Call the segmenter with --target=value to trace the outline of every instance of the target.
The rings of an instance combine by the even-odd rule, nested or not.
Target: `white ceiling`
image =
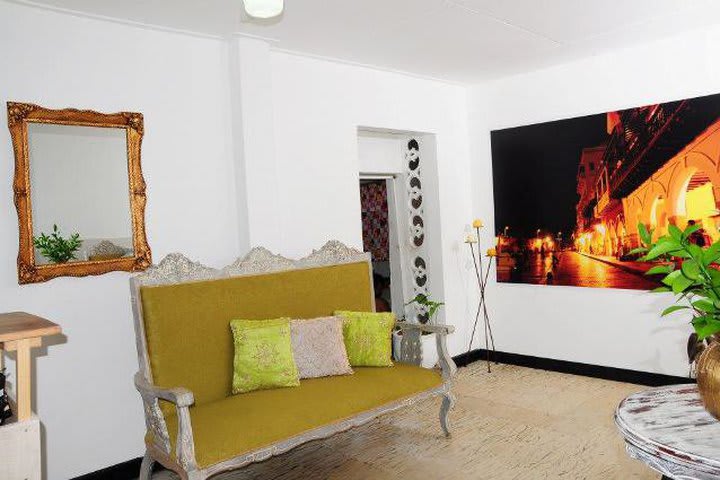
[[[243,33],[272,39],[277,48],[459,82],[475,82],[508,74],[531,70],[625,46],[645,42],[716,23],[720,18],[720,0],[285,0],[286,8],[282,17],[269,21],[253,21],[243,14],[241,0],[32,0],[13,0],[17,2],[49,7],[150,25],[220,36]]]

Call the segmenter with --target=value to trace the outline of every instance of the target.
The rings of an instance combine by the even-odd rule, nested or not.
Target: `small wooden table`
[[[678,480],[720,480],[720,422],[709,414],[703,407],[696,384],[684,384],[650,389],[631,395],[621,402],[615,413],[615,422],[626,443],[626,450],[630,456],[647,464],[666,478]]]
[[[60,326],[43,318],[23,312],[0,313],[0,370],[3,365],[3,350],[17,352],[16,368],[17,418],[19,422],[29,419],[32,415],[31,394],[31,359],[30,352],[32,348],[41,347],[43,337],[62,333]]]

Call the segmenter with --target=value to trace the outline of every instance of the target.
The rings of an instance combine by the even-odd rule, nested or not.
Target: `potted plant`
[[[432,300],[429,294],[420,293],[404,305],[405,308],[413,305],[417,305],[417,310],[427,314],[428,323],[432,324],[440,308],[445,303]],[[426,368],[433,368],[438,360],[437,350],[435,347],[435,333],[423,332],[421,336],[422,352],[422,366]],[[402,331],[395,331],[393,337],[394,349],[396,353],[396,359],[400,358]]]
[[[648,230],[643,224],[637,225],[642,246],[629,253],[642,253],[641,261],[666,261],[662,264],[655,265],[646,272],[647,275],[662,275],[662,285],[653,292],[672,292],[676,297],[676,304],[665,309],[660,315],[664,316],[676,312],[684,312],[690,315],[690,320],[694,330],[688,340],[688,354],[690,363],[696,362],[696,374],[699,391],[706,409],[716,418],[720,418],[720,367],[720,334],[720,270],[714,265],[720,258],[720,241],[705,247],[701,232],[701,226],[691,221],[684,231],[674,225],[669,225],[668,234],[652,241],[653,229]]]

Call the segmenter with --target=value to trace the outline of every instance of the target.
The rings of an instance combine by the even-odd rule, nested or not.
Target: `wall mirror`
[[[139,271],[151,266],[151,255],[145,232],[144,217],[146,188],[141,169],[141,144],[143,133],[143,114],[126,112],[108,114],[74,109],[52,110],[31,104],[8,102],[8,124],[11,134],[15,158],[14,194],[19,223],[18,279],[21,284],[43,282],[55,277],[96,275],[113,271]]]

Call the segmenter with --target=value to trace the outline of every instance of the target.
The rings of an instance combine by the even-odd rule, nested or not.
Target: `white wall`
[[[230,67],[233,138],[237,185],[246,193],[237,197],[238,229],[241,241],[251,246],[262,246],[273,251],[279,251],[282,244],[282,229],[277,211],[281,208],[281,195],[277,192],[278,184],[276,179],[279,174],[276,163],[276,145],[274,133],[272,75],[269,43],[258,39],[238,37],[230,40]]]
[[[391,174],[403,173],[406,169],[403,159],[404,146],[407,142],[407,136],[382,132],[364,130],[360,130],[357,137],[358,151],[358,164],[360,173],[378,173]]]
[[[437,159],[428,163],[437,165],[437,172],[423,171],[424,189],[437,192],[439,202],[427,202],[426,213],[432,225],[428,233],[441,246],[442,262],[429,258],[435,287],[444,292],[446,322],[458,326],[458,333],[452,336],[449,343],[452,354],[463,352],[465,330],[473,308],[467,296],[470,279],[466,253],[461,242],[463,229],[472,217],[467,139],[466,91],[464,87],[283,53],[274,52],[271,59],[278,178],[283,232],[283,255],[299,256],[333,238],[357,247],[362,247],[358,174],[362,170],[358,160],[357,127],[434,133],[437,144]]]
[[[142,164],[148,187],[147,230],[155,261],[173,251],[182,251],[211,265],[225,265],[238,254],[234,182],[230,141],[227,51],[224,42],[160,32],[68,16],[0,2],[0,89],[2,100],[27,101],[54,108],[75,107],[111,112],[124,110],[143,112],[145,119]],[[44,284],[18,286],[16,273],[17,219],[12,200],[13,156],[4,114],[0,126],[0,250],[0,311],[26,310],[62,324],[67,341],[50,347],[37,360],[37,407],[45,429],[48,479],[67,479],[139,456],[143,451],[144,422],[139,398],[132,385],[132,377],[137,368],[127,274],[118,272],[97,277],[56,279]]]
[[[5,100],[33,102],[53,108],[76,107],[104,111],[139,111],[145,116],[142,166],[148,186],[147,230],[155,261],[174,250],[207,264],[220,267],[246,251],[253,239],[263,239],[287,256],[302,256],[333,237],[356,247],[361,245],[357,127],[366,126],[433,133],[437,140],[437,174],[424,177],[440,200],[427,208],[438,220],[429,234],[441,245],[443,269],[436,280],[445,287],[446,319],[461,330],[451,340],[452,353],[461,352],[464,324],[472,309],[465,294],[469,279],[465,254],[458,241],[471,216],[466,89],[458,86],[270,51],[263,47],[146,29],[62,14],[0,1],[0,84]],[[26,310],[61,323],[67,338],[43,351],[37,360],[37,408],[45,428],[47,479],[67,479],[142,455],[144,426],[140,399],[131,384],[137,365],[128,289],[128,274],[118,272],[90,278],[59,278],[43,284],[18,286],[16,277],[17,223],[11,188],[13,165],[9,132],[3,123],[0,136],[0,212],[0,298],[1,311]],[[272,88],[270,117],[265,117],[268,103],[247,100],[266,77]],[[253,145],[247,136],[269,125],[273,132],[252,135]],[[250,57],[270,66],[252,70]],[[266,223],[250,214],[259,211],[274,221]],[[261,115],[262,123],[251,121]]]
[[[490,130],[578,116],[720,92],[720,29],[681,36],[527,74],[510,77],[475,87],[470,94],[471,126],[471,143],[475,152],[472,175],[477,179],[473,196],[476,210],[487,218],[492,218],[492,184],[489,134]],[[500,350],[538,356],[660,373],[686,375],[685,341],[691,329],[681,317],[660,320],[658,312],[672,301],[668,296],[658,296],[639,291],[502,284],[492,286],[489,297],[495,328],[496,347]],[[518,192],[520,201],[533,202],[522,193]],[[489,228],[487,242],[493,230]]]

